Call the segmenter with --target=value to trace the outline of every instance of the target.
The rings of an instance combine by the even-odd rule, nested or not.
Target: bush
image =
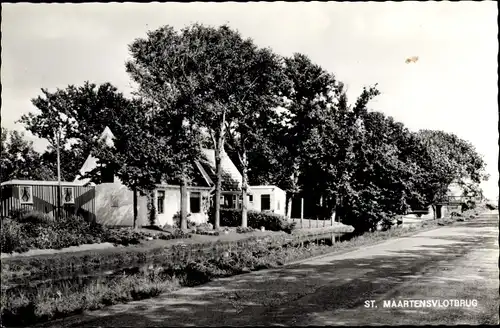
[[[3,220],[0,235],[0,246],[1,252],[6,253],[12,253],[13,251],[22,252],[28,250],[28,246],[26,243],[27,239],[25,233],[22,228],[22,224],[14,220],[7,218]]]
[[[290,223],[284,216],[268,212],[248,211],[247,214],[247,220],[248,227],[259,229],[263,226],[266,230],[275,231],[284,231],[290,234],[297,224],[294,222]],[[241,225],[241,210],[233,209],[220,209],[220,225],[222,226],[237,227]],[[209,222],[214,223],[214,213],[212,211]]]
[[[200,230],[202,231],[196,231],[196,234],[203,235],[215,236],[219,236],[220,234],[220,232],[218,231],[206,231]]]
[[[237,227],[236,230],[237,233],[249,233],[254,231],[254,228],[248,227]]]
[[[213,230],[213,225],[210,223],[201,223],[203,224],[199,224],[195,227],[197,231],[207,231]]]
[[[467,202],[467,203],[462,204],[462,212],[466,212],[464,211],[475,209],[477,206],[475,202],[471,200],[470,200],[468,201]]]
[[[129,229],[110,229],[96,223],[88,222],[81,216],[68,216],[55,220],[51,217],[45,214],[37,212],[15,211],[12,216],[12,219],[5,219],[2,224],[0,239],[2,252],[10,253],[15,252],[24,252],[30,249],[59,249],[72,246],[78,246],[84,244],[88,244],[106,242],[123,245],[137,244],[147,238],[153,238],[152,234],[137,231]],[[188,238],[191,236],[179,231],[175,231],[165,239],[184,238]]]
[[[169,234],[161,234],[159,237],[159,239],[165,240],[178,239],[191,238],[192,236],[191,234],[181,231],[183,230],[177,229],[175,230]]]
[[[462,214],[454,211],[450,213],[450,216],[453,217],[461,217],[462,215]]]
[[[173,227],[178,228],[180,228],[180,222],[181,216],[180,211],[179,211],[175,213],[173,217],[173,223],[174,221]],[[192,213],[188,213],[187,216],[187,228],[190,229],[194,228],[196,225],[196,223],[194,221],[190,220],[191,214]]]
[[[490,203],[486,203],[486,205],[485,205],[488,210],[495,210],[499,207],[498,206]]]

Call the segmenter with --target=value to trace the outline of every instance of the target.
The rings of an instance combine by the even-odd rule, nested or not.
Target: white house
[[[286,199],[286,192],[278,187],[271,185],[263,185],[261,186],[251,186],[250,188],[251,192],[249,196],[248,208],[251,210],[262,211],[270,211],[274,213],[282,215],[286,215],[285,211]]]
[[[124,226],[133,226],[134,199],[133,192],[121,182],[114,173],[102,168],[101,175],[102,183],[96,185],[89,179],[76,178],[74,182],[95,185],[95,203],[96,221],[105,225]],[[195,170],[191,185],[187,187],[188,191],[188,206],[189,220],[200,223],[208,222],[208,211],[215,187],[215,151],[210,149],[202,149],[202,158],[194,163]],[[161,226],[166,224],[173,225],[175,215],[180,212],[181,193],[179,184],[172,181],[164,181],[157,185],[153,195],[153,202],[155,209],[155,224]],[[242,176],[227,154],[223,151],[221,155],[222,177],[221,207],[232,208],[241,208],[241,194]],[[261,211],[267,210],[284,215],[286,196],[284,191],[275,186],[250,186],[249,191],[249,209]],[[148,197],[138,195],[137,200],[138,215],[137,220],[138,226],[151,224],[148,212]],[[90,154],[80,170],[81,176],[99,166],[98,160]],[[111,148],[112,148],[114,136],[110,129],[106,127],[101,136]]]

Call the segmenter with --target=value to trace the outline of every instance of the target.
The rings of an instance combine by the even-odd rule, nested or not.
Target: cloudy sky
[[[495,198],[498,194],[498,132],[497,65],[498,44],[497,7],[495,2],[466,2],[456,3],[444,2],[324,3],[260,3],[76,4],[2,4],[2,64],[1,71],[2,93],[2,126],[12,129],[23,129],[14,123],[22,114],[33,110],[30,99],[39,95],[42,87],[51,90],[71,84],[80,84],[87,80],[97,83],[110,82],[127,94],[132,90],[124,65],[128,55],[127,45],[150,30],[166,24],[179,28],[195,22],[211,25],[228,24],[261,46],[269,46],[282,56],[302,52],[346,83],[352,102],[363,86],[378,83],[382,94],[372,104],[373,109],[382,111],[405,123],[412,131],[424,128],[448,131],[472,142],[487,161],[491,178],[483,187],[488,197]],[[416,63],[405,64],[405,58],[419,56]],[[35,145],[41,150],[46,144],[38,140]]]

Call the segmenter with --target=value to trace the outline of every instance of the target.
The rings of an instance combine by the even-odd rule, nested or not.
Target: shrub
[[[50,225],[54,223],[54,220],[50,215],[43,213],[35,211],[29,211],[27,212],[18,212],[17,216],[16,216],[15,220],[21,223],[32,224],[46,225],[46,226]]]
[[[218,231],[208,231],[200,230],[202,231],[197,231],[194,233],[201,235],[218,236],[220,235],[220,232]]]
[[[191,234],[181,231],[183,230],[177,229],[167,234],[161,234],[159,237],[159,239],[165,240],[178,239],[191,238]]]
[[[28,213],[32,211],[30,210],[25,208],[22,208],[18,209],[13,209],[9,211],[9,217],[15,220],[19,220],[20,218],[24,216]]]
[[[174,214],[173,219],[174,224],[173,225],[174,228],[180,228],[180,222],[181,216],[180,211],[179,211]],[[196,225],[196,223],[194,221],[190,220],[191,214],[192,213],[188,213],[187,216],[187,228],[190,229],[194,228]]]
[[[213,230],[213,225],[210,223],[203,223],[196,225],[196,230],[198,231],[202,231]]]
[[[490,203],[486,203],[485,207],[489,210],[495,210],[499,207],[498,206]]]
[[[462,212],[469,210],[475,209],[476,207],[476,203],[474,201],[470,200],[466,202],[467,203],[462,204]]]
[[[152,234],[137,231],[129,229],[110,229],[96,223],[88,222],[81,216],[69,216],[60,218],[56,220],[45,214],[36,212],[17,211],[13,214],[12,219],[4,219],[0,236],[1,246],[1,251],[9,253],[16,252],[24,252],[30,249],[59,249],[71,246],[104,242],[123,245],[138,244],[142,240],[148,238],[152,238]],[[167,239],[180,238],[188,238],[191,236],[175,231],[173,235]]]
[[[450,216],[453,217],[461,217],[462,215],[462,214],[454,211],[450,213]]]
[[[266,230],[275,231],[284,231],[290,234],[297,224],[294,222],[290,223],[284,216],[268,212],[248,211],[247,213],[248,227],[259,229],[263,226]],[[221,209],[220,214],[220,225],[222,226],[237,227],[241,225],[241,210],[233,209]],[[212,211],[209,222],[214,223],[214,213]]]
[[[237,233],[249,233],[254,231],[254,228],[248,227],[237,227],[236,230]]]
[[[0,236],[1,252],[6,253],[11,253],[14,251],[25,251],[29,248],[26,244],[27,237],[26,239],[25,233],[22,228],[22,224],[14,220],[5,218],[3,221]]]

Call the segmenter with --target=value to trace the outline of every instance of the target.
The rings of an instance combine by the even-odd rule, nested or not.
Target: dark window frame
[[[157,193],[157,213],[160,214],[164,214],[165,195],[165,191],[163,190],[158,190]]]
[[[193,191],[194,192],[190,192],[189,199],[190,212],[194,214],[201,213],[201,203],[202,197],[201,192]],[[197,202],[196,203],[193,203],[193,200],[197,200]],[[196,204],[195,205],[193,211],[193,204]],[[193,195],[196,195],[194,198]]]

